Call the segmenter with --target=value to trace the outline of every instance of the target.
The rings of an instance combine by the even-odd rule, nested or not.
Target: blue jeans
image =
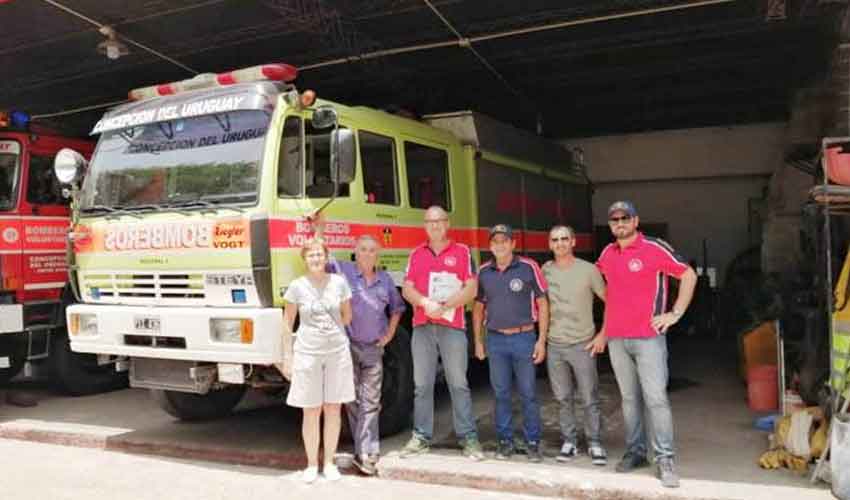
[[[532,359],[536,338],[535,331],[506,335],[490,330],[487,335],[486,342],[490,379],[495,398],[495,426],[499,440],[513,442],[512,395],[512,385],[515,377],[518,391],[522,405],[524,434],[528,443],[539,443],[541,436],[541,423],[540,410],[536,394],[536,370]]]
[[[437,370],[438,356],[442,361],[443,367],[451,398],[454,427],[458,439],[477,438],[477,429],[472,409],[471,392],[467,381],[468,349],[468,341],[465,331],[431,323],[414,327],[411,347],[414,369],[414,435],[429,442],[433,436],[434,410],[434,387]]]
[[[609,339],[608,345],[612,364],[622,398],[622,409],[625,421],[626,447],[627,451],[641,456],[647,456],[646,428],[644,424],[644,405],[652,435],[652,447],[655,455],[655,459],[674,456],[674,436],[672,414],[666,388],[668,377],[666,336],[662,335],[650,338],[619,338]]]

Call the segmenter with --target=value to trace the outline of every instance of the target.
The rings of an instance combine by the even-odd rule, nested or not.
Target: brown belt
[[[509,335],[520,333],[530,332],[535,330],[535,324],[524,325],[519,327],[511,328],[506,329],[494,330],[495,331],[502,334]]]

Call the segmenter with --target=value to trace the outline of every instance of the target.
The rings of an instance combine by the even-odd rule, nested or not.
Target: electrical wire
[[[128,18],[112,24],[113,29],[118,26],[131,24],[200,8],[204,8],[214,4],[221,3],[228,0],[209,0],[198,4],[174,8],[167,10],[163,10],[133,18]],[[11,53],[42,46],[53,44],[88,32],[88,30],[81,30],[67,33],[50,38],[42,38],[37,41],[18,45],[7,48],[0,49],[0,55]]]
[[[34,115],[30,116],[32,120],[45,119],[69,115],[92,110],[115,106],[129,102],[127,99],[86,106],[76,108],[57,112]]]
[[[300,67],[300,70],[313,69],[352,62],[362,59],[385,56],[451,46],[464,47],[478,42],[565,28],[582,25],[656,14],[734,2],[738,0],[701,0],[694,2],[689,2],[673,5],[605,15],[558,22],[475,36],[454,40],[430,43],[369,52],[346,58],[339,58]]]
[[[120,39],[173,64],[195,75],[200,72],[167,55],[141,43],[123,35],[119,35]],[[42,0],[45,2],[67,13],[85,21],[95,26],[100,29],[108,26],[62,4],[55,0]]]
[[[357,62],[365,60],[446,47],[467,47],[477,53],[472,47],[473,43],[576,26],[609,21],[683,10],[688,9],[735,2],[737,0],[702,0],[673,5],[571,20],[552,23],[464,38],[452,27],[457,39],[371,51],[351,56],[332,59],[317,63],[298,66],[300,72],[332,66]],[[101,105],[89,106],[77,109],[33,116],[33,120],[39,117],[61,116],[100,107],[107,107],[115,103],[106,103]],[[54,6],[91,23],[99,28],[103,25],[60,4],[55,0],[42,0]],[[193,73],[198,73],[194,70],[151,49],[151,52]],[[120,37],[128,42],[137,44],[125,37]],[[505,84],[519,95],[511,85]],[[486,61],[484,66],[492,67]],[[431,3],[425,0],[432,9]],[[445,18],[437,12],[441,19]],[[205,49],[193,53],[204,52]]]
[[[423,0],[426,5],[437,15],[450,31],[452,31],[458,39],[458,45],[468,49],[495,77],[502,82],[508,90],[516,96],[531,102],[531,100],[510,83],[496,68],[473,47],[468,38],[464,37],[440,11],[432,4],[430,0]]]

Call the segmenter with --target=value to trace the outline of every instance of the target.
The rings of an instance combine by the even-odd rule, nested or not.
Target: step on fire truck
[[[273,64],[133,90],[129,102],[108,112],[92,132],[101,135],[90,164],[71,150],[57,156],[56,175],[76,193],[78,211],[73,232],[74,280],[82,301],[67,310],[73,351],[128,358],[131,386],[150,389],[165,411],[181,419],[207,419],[230,412],[249,386],[285,392],[286,383],[272,365],[282,361],[282,297],[289,282],[305,270],[298,251],[313,230],[307,218],[321,210],[326,219],[324,237],[337,259],[349,259],[357,236],[370,233],[384,244],[379,263],[400,286],[409,252],[425,239],[422,223],[425,208],[436,204],[447,208],[452,222],[451,237],[475,249],[476,260],[488,249],[487,225],[506,222],[517,228],[518,251],[542,258],[548,253],[547,230],[555,223],[569,223],[577,229],[580,250],[591,250],[590,187],[583,168],[568,150],[541,138],[471,112],[436,115],[418,121],[363,107],[353,107],[317,100],[314,92],[294,88],[295,67]],[[395,432],[409,423],[412,407],[412,367],[409,328],[401,328],[385,354],[381,432]]]
[[[65,307],[72,297],[67,288],[66,237],[69,227],[69,206],[53,173],[54,156],[62,148],[72,147],[89,157],[94,143],[66,137],[32,127],[28,115],[19,111],[0,111],[0,385],[4,385],[31,363],[47,363],[50,379],[54,386],[67,393],[81,395],[126,386],[127,376],[115,373],[113,366],[101,366],[96,355],[72,353],[65,327]]]

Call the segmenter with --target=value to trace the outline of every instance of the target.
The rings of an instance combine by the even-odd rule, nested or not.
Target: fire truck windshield
[[[0,151],[0,210],[9,210],[13,208],[15,203],[15,194],[20,163],[20,157],[18,153],[13,153]]]
[[[185,205],[202,207],[214,203],[252,203],[257,201],[260,167],[264,141],[270,118],[266,111],[243,110],[150,124],[104,133],[99,142],[82,188],[81,208],[84,212],[107,211],[111,209],[137,209]]]

